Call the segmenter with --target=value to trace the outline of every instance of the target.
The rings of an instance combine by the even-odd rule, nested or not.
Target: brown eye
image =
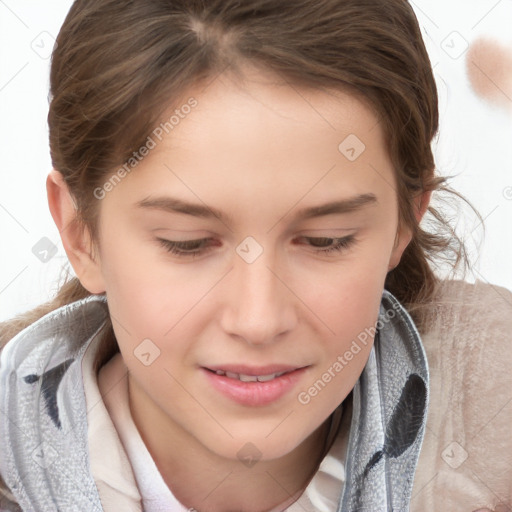
[[[325,238],[309,238],[310,244],[314,247],[320,247],[324,248],[329,246],[332,245],[332,244],[335,239],[333,238],[327,238],[323,237]]]
[[[180,256],[190,256],[192,257],[197,256],[207,251],[212,245],[205,245],[212,240],[209,238],[193,240],[179,241],[172,241],[159,238],[157,240],[162,244],[167,251],[175,255]]]
[[[339,252],[350,247],[356,242],[355,235],[352,234],[347,236],[339,238],[319,237],[301,237],[308,241],[309,245],[315,248],[317,252],[323,254],[330,253],[335,251]]]

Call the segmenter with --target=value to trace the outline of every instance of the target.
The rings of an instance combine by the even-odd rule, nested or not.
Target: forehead
[[[233,199],[249,208],[256,205],[260,211],[265,200],[271,201],[270,194],[279,193],[280,202],[290,205],[301,202],[301,197],[308,197],[312,203],[323,201],[329,193],[343,198],[371,192],[382,197],[383,187],[387,195],[393,195],[393,173],[382,131],[377,118],[370,107],[351,94],[339,91],[300,88],[273,75],[249,70],[240,81],[225,73],[189,90],[162,115],[160,124],[151,135],[155,146],[131,174],[129,192],[133,204],[149,196],[182,193],[181,198],[195,201],[199,199],[213,207],[233,203]]]
[[[210,132],[208,139],[221,131],[223,140],[229,140],[229,135],[239,140],[242,130],[252,136],[265,133],[268,139],[274,134],[307,126],[313,139],[316,134],[320,135],[326,130],[337,131],[340,135],[353,133],[362,138],[382,138],[382,133],[375,113],[369,102],[363,98],[340,89],[306,87],[297,85],[270,72],[263,71],[258,68],[247,67],[241,76],[226,72],[220,74],[210,80],[188,90],[178,104],[174,104],[170,111],[183,104],[192,96],[196,99],[198,104],[190,118],[190,122],[182,123],[172,131],[176,142],[198,132],[201,127]],[[284,144],[284,139],[280,138],[275,144]],[[168,118],[169,110],[161,118]],[[212,123],[216,129],[211,131]],[[372,140],[373,143],[383,141]]]

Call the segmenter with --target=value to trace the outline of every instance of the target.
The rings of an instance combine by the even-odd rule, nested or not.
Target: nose
[[[225,332],[252,345],[264,345],[276,342],[286,333],[292,331],[297,323],[297,314],[295,296],[285,284],[286,280],[275,267],[275,261],[264,251],[256,261],[249,263],[236,256],[233,270],[230,274],[226,283],[224,307],[221,314],[221,325]]]

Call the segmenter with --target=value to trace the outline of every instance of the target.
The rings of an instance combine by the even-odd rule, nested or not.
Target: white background
[[[0,130],[1,152],[0,193],[0,321],[47,300],[55,292],[60,271],[67,259],[47,206],[45,180],[50,168],[46,119],[48,107],[48,54],[62,22],[72,2],[64,0],[0,0]],[[442,175],[455,175],[450,184],[469,199],[485,218],[486,238],[482,240],[482,228],[467,211],[459,216],[458,231],[474,249],[475,272],[467,280],[479,279],[512,289],[512,233],[510,225],[512,218],[512,199],[507,200],[505,191],[512,187],[512,113],[493,106],[477,98],[469,87],[465,67],[464,41],[470,42],[482,35],[490,35],[512,49],[512,0],[419,0],[412,3],[424,32],[440,92],[441,134],[435,145],[437,167]],[[44,263],[33,252],[33,248],[45,236],[57,247],[57,254]],[[479,256],[475,251],[480,242]]]

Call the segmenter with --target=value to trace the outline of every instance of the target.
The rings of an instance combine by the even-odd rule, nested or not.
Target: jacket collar
[[[0,473],[23,509],[45,510],[56,505],[59,510],[80,510],[103,511],[101,502],[90,467],[87,438],[87,409],[83,384],[82,359],[87,348],[110,322],[105,296],[95,295],[55,310],[22,331],[5,346],[0,357],[0,438],[3,444]],[[427,414],[429,379],[427,361],[418,331],[408,313],[392,294],[384,290],[380,307],[374,344],[365,367],[353,390],[352,414],[346,464],[346,480],[337,512],[361,510],[408,510],[415,471],[424,434]],[[354,350],[369,342],[376,330],[366,329],[353,343]]]

